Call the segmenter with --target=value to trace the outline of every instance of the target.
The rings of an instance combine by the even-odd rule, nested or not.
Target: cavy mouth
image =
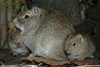
[[[22,32],[21,28],[17,20],[18,19],[14,19],[13,21],[14,23],[14,27],[19,30],[21,31],[19,32]]]
[[[15,23],[14,26],[14,27],[20,31],[21,33],[23,30],[20,25]]]

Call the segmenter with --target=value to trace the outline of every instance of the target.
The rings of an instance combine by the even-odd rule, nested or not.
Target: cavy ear
[[[41,9],[37,7],[34,7],[31,9],[34,16],[35,15],[37,17],[39,17],[41,13]]]
[[[83,39],[83,38],[81,34],[78,34],[77,36],[80,40],[82,43]]]

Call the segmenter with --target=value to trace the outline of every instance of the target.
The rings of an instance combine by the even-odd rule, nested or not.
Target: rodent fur
[[[75,31],[72,24],[70,24],[64,16],[60,13],[55,11],[51,11],[51,12],[45,10],[37,7],[34,7],[33,9],[23,12],[19,14],[18,15],[14,20],[13,22],[15,23],[15,27],[19,28],[21,31],[21,36],[24,43],[32,52],[34,54],[38,56],[42,56],[51,60],[56,60],[58,61],[67,60],[67,56],[64,52],[64,43],[66,38],[70,35],[75,32]],[[26,17],[25,19],[26,15],[30,16],[27,19]]]

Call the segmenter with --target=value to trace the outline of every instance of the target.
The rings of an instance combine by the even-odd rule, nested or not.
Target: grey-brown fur
[[[51,11],[51,12],[45,10],[37,7],[34,7],[33,9],[23,12],[19,14],[18,15],[14,20],[15,26],[16,27],[20,29],[21,30],[21,34],[20,34],[22,38],[22,40],[27,47],[32,51],[32,53],[38,56],[42,56],[48,59],[53,60],[59,61],[66,60],[67,60],[67,56],[64,51],[65,44],[64,44],[67,37],[75,32],[74,28],[73,27],[61,13],[55,11]],[[26,16],[27,15],[29,16]]]

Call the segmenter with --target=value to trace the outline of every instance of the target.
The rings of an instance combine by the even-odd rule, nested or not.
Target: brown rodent
[[[19,28],[21,30],[21,34],[20,34],[25,45],[26,46],[30,49],[32,53],[38,56],[41,56],[46,58],[52,60],[60,61],[67,60],[67,56],[64,51],[64,43],[67,37],[75,32],[75,31],[72,24],[70,24],[64,16],[60,13],[56,11],[47,11],[41,8],[35,7],[34,7],[30,10],[19,13],[17,17],[14,20],[15,27]]]
[[[95,49],[94,43],[92,41],[87,34],[83,33],[76,33],[72,35],[70,35],[66,41],[65,46],[68,46],[64,48],[66,49],[65,50],[68,55],[68,58],[71,60],[76,60],[74,59],[81,60],[82,60],[87,57],[93,57],[92,54],[94,53]]]
[[[21,39],[20,32],[20,30],[14,28],[14,30],[10,33],[9,40],[9,48],[12,50],[10,50],[13,55],[20,55],[18,54],[23,55],[24,55],[28,53],[29,52],[25,45],[23,43]]]

